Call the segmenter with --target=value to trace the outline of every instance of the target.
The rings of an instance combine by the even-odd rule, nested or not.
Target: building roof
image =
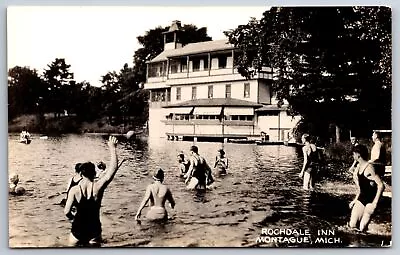
[[[287,110],[288,106],[287,105],[283,105],[280,107],[279,107],[276,105],[263,105],[262,107],[255,110],[257,112],[274,111],[276,111]]]
[[[213,107],[218,106],[242,107],[254,107],[252,108],[263,107],[261,106],[263,105],[248,101],[232,98],[213,98],[211,99],[197,99],[185,101],[181,103],[174,104],[166,106],[163,107],[165,108],[182,107],[187,107],[192,106],[196,107],[203,106]]]
[[[172,57],[184,56],[202,53],[214,52],[224,50],[234,49],[233,45],[229,43],[227,39],[222,40],[208,41],[204,42],[192,43],[186,45],[181,48],[173,49],[169,50],[165,50],[157,56],[148,62],[149,63],[158,62],[167,60],[167,58]]]

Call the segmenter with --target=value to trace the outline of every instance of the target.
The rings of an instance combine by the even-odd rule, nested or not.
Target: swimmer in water
[[[11,174],[9,178],[9,194],[16,195],[21,195],[25,194],[25,188],[21,186],[18,186],[19,181],[19,177],[18,174]]]
[[[164,172],[162,169],[158,169],[153,177],[154,181],[155,182],[147,186],[146,192],[137,212],[135,219],[136,221],[140,222],[141,212],[146,205],[150,200],[150,208],[145,218],[152,221],[164,221],[168,219],[167,212],[165,208],[165,203],[168,199],[172,209],[175,207],[175,202],[173,198],[172,194],[169,188],[163,183],[164,179]]]
[[[219,149],[218,151],[218,155],[216,156],[216,160],[214,166],[215,169],[217,170],[216,173],[221,176],[227,174],[228,164],[228,159],[225,155],[225,153],[223,149]]]
[[[71,188],[69,193],[64,212],[68,219],[72,221],[71,233],[69,239],[69,244],[73,246],[84,245],[100,246],[102,229],[100,219],[100,208],[105,189],[106,189],[113,179],[118,169],[118,161],[116,149],[118,141],[115,137],[110,136],[108,143],[111,159],[109,168],[103,176],[96,181],[95,180],[96,172],[94,163],[88,162],[84,163],[80,166],[82,178],[79,184]],[[76,213],[72,211],[73,206],[76,207]]]
[[[187,172],[189,168],[190,162],[188,160],[187,161],[183,152],[179,153],[178,155],[179,171],[180,177],[183,177]]]

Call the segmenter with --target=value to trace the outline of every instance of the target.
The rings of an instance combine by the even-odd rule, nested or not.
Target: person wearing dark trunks
[[[303,164],[301,172],[299,173],[299,177],[304,179],[303,180],[303,189],[306,190],[312,190],[314,185],[313,180],[313,176],[315,173],[317,166],[318,157],[318,153],[316,145],[311,143],[311,138],[308,134],[304,134],[302,137],[302,142],[304,143],[304,147],[302,148],[303,154]]]
[[[359,162],[354,172],[353,177],[358,190],[358,192],[355,198],[349,205],[350,209],[352,209],[349,225],[352,228],[356,228],[359,223],[359,230],[363,231],[367,230],[371,217],[375,210],[378,202],[382,194],[384,187],[383,183],[378,174],[375,174],[374,168],[368,161],[368,150],[366,146],[362,145],[357,145],[353,150],[353,158]]]
[[[378,174],[381,179],[384,175],[385,173],[386,157],[386,149],[384,145],[381,141],[381,137],[380,133],[376,132],[373,132],[372,139],[374,143],[373,147],[371,149],[371,157],[369,161],[373,166],[376,174]]]
[[[164,176],[164,172],[162,169],[158,169],[153,176],[154,182],[147,187],[145,195],[135,217],[135,220],[138,221],[140,220],[141,212],[148,202],[150,202],[150,208],[146,215],[146,219],[152,221],[164,221],[168,219],[168,215],[165,206],[165,202],[169,201],[171,208],[175,208],[175,202],[173,198],[172,193],[168,187],[163,184]]]
[[[110,136],[108,143],[111,157],[110,167],[103,176],[96,181],[94,181],[96,174],[95,165],[90,162],[83,163],[80,167],[82,179],[76,186],[71,187],[64,210],[64,212],[68,219],[72,220],[72,227],[69,240],[69,244],[74,246],[79,245],[92,245],[99,246],[101,241],[101,233],[102,231],[100,219],[100,212],[101,202],[106,188],[113,179],[117,171],[118,162],[116,150],[116,146],[118,142],[115,137]],[[76,212],[75,214],[71,208],[76,207]]]
[[[190,153],[191,153],[190,164],[188,172],[186,173],[184,177],[186,178],[185,183],[187,184],[189,183],[188,188],[192,190],[192,188],[205,190],[207,186],[208,185],[212,184],[214,181],[212,176],[211,169],[204,158],[204,157],[200,156],[198,152],[198,147],[196,146],[191,146]],[[192,182],[194,179],[196,184],[193,188],[192,185],[188,182],[190,181]]]

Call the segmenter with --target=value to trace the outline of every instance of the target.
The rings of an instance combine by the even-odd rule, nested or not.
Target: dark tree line
[[[327,140],[333,135],[338,142],[343,131],[352,130],[354,135],[369,135],[372,129],[391,129],[391,9],[386,7],[274,7],[264,13],[261,20],[253,19],[233,30],[225,32],[229,39],[241,51],[235,63],[242,75],[250,77],[265,66],[273,67],[275,74],[272,86],[281,105],[286,100],[290,105],[291,114],[300,114],[303,118],[298,130],[311,132]]]
[[[94,121],[101,118],[106,117],[111,125],[127,124],[133,126],[143,126],[148,118],[148,92],[142,88],[146,80],[146,62],[163,52],[163,32],[167,31],[170,27],[159,27],[147,31],[144,35],[137,38],[142,47],[135,51],[132,68],[125,63],[120,71],[110,71],[101,77],[102,87],[96,87],[85,81],[76,82],[68,64],[62,58],[57,58],[47,66],[42,75],[37,70],[18,66],[8,69],[8,116],[10,120],[24,114],[37,114],[41,119],[45,113],[53,113],[55,118],[59,118],[64,112],[75,115],[79,121]],[[184,25],[180,40],[184,44],[195,42],[212,40],[207,34],[206,28],[198,29],[195,25]]]

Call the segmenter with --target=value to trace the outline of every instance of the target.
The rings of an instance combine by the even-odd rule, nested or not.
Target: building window
[[[177,102],[179,100],[181,100],[181,87],[177,87],[176,90],[176,98]]]
[[[193,72],[201,70],[200,69],[200,59],[197,59],[192,61],[193,65]]]
[[[188,67],[187,66],[187,59],[182,59],[181,62],[181,72],[183,72],[187,71]]]
[[[171,73],[177,73],[178,71],[178,64],[177,63],[173,63],[172,65],[171,63],[170,70],[171,68]]]
[[[209,85],[208,88],[208,98],[213,98],[213,85]]]
[[[151,93],[151,101],[154,102],[165,102],[166,100],[166,93],[168,93],[168,90],[167,92],[163,90],[164,91],[153,90]]]
[[[231,84],[226,84],[225,91],[225,98],[231,98]]]
[[[221,56],[219,57],[218,58],[218,65],[219,69],[221,69],[226,68],[227,62],[227,57],[225,56]]]
[[[208,58],[207,56],[207,58],[203,58],[204,68],[204,70],[208,70],[208,60],[209,62]]]
[[[244,98],[249,98],[250,96],[250,83],[244,83]]]
[[[192,87],[192,99],[196,99],[197,97],[197,87]]]

